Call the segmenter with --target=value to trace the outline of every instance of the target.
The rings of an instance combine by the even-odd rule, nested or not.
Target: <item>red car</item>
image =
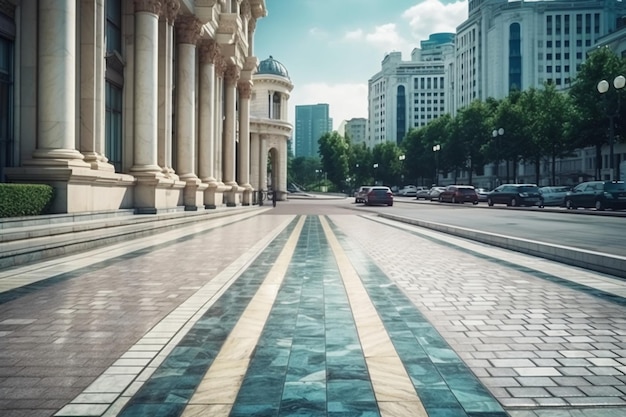
[[[461,203],[470,202],[475,205],[478,204],[478,196],[474,187],[466,185],[448,185],[446,189],[439,194],[438,201],[440,202]]]
[[[393,194],[390,188],[385,186],[372,186],[367,192],[365,199],[364,204],[368,206],[371,205],[382,205],[393,206]]]

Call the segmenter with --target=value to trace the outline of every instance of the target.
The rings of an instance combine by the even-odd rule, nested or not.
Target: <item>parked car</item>
[[[355,194],[355,203],[364,203],[365,201],[365,197],[367,193],[372,186],[361,186],[357,192]]]
[[[413,185],[407,185],[401,189],[396,193],[395,194],[399,196],[410,197],[415,197],[417,193],[417,187]]]
[[[533,184],[504,184],[497,187],[488,195],[487,200],[488,205],[492,206],[495,204],[505,204],[508,206],[536,206],[543,207],[543,202],[541,194],[537,185]]]
[[[366,192],[364,204],[369,206],[370,205],[384,205],[393,206],[393,194],[390,188],[385,186],[373,186]]]
[[[422,199],[428,200],[430,197],[429,198],[430,189],[426,188],[421,188],[423,189],[418,189],[416,193],[416,198],[417,200]]]
[[[473,186],[465,185],[449,185],[439,194],[438,201],[440,202],[461,203],[470,202],[473,204],[478,204],[478,196]]]
[[[437,201],[440,193],[444,190],[445,190],[445,187],[439,186],[434,186],[436,187],[432,187],[429,191],[429,194],[428,199],[431,201]]]
[[[569,209],[575,209],[579,207],[590,208],[594,208],[599,211],[607,209],[617,210],[620,209],[626,209],[626,184],[622,181],[592,181],[579,184],[566,194],[564,201],[565,206]]]
[[[488,195],[491,191],[491,190],[484,188],[476,188],[476,192],[478,197],[478,201],[481,202],[486,202],[487,200]]]
[[[544,187],[540,187],[540,191],[542,195],[543,201],[544,206],[563,206],[565,197],[570,188],[566,186],[548,186]]]

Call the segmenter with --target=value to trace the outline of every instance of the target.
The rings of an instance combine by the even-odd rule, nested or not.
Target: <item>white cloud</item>
[[[289,100],[290,108],[290,121],[295,124],[295,105],[306,105],[324,103],[328,103],[330,115],[333,119],[333,128],[336,130],[342,121],[357,117],[362,117],[367,118],[368,95],[366,83],[360,84],[338,84],[312,83],[314,84],[299,85],[293,90]]]
[[[437,0],[424,0],[424,1],[410,8],[403,13],[402,17],[408,21],[413,38],[417,41],[426,40],[432,33],[447,32],[455,33],[458,25],[467,19],[467,0],[462,0],[448,4],[444,4]]]

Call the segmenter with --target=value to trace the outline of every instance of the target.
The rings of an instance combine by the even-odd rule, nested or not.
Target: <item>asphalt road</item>
[[[430,222],[434,222],[532,240],[621,256],[626,256],[626,211],[597,213],[592,210],[578,210],[574,212],[563,209],[515,208],[500,206],[488,207],[484,202],[476,206],[468,205],[441,204],[437,202],[419,201],[412,199],[396,198],[394,207],[368,207],[367,209],[386,211],[392,211],[396,214]]]

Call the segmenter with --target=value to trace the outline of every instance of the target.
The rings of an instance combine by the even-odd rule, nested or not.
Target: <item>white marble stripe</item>
[[[292,258],[306,218],[304,215],[299,221],[276,261],[262,284],[233,329],[183,412],[182,417],[188,417],[204,415],[215,417],[228,416],[233,406],[247,370],[252,355],[260,337]]]
[[[213,279],[190,297],[171,313],[127,351],[144,350],[143,346],[147,346],[152,351],[159,352],[146,366],[129,367],[119,361],[115,363],[72,401],[55,414],[55,417],[67,417],[79,415],[83,417],[116,417],[132,397],[151,376],[174,348],[200,318],[222,295],[251,263],[294,218],[294,216],[286,216],[285,220],[269,234],[240,256]],[[85,403],[85,397],[91,398],[95,402]]]
[[[371,381],[382,417],[424,417],[428,416],[400,359],[383,324],[356,271],[332,231],[325,217],[320,217],[321,223],[327,239],[336,259],[342,277],[361,343]]]

